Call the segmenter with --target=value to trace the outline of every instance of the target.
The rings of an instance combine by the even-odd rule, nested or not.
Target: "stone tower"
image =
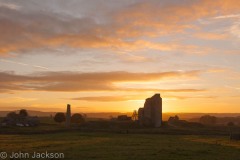
[[[160,95],[161,94],[155,94],[152,98],[152,116],[155,128],[156,127],[160,127],[162,124],[162,99]]]
[[[143,108],[139,108],[138,112],[138,116],[139,122],[141,125],[151,126],[149,125],[156,127],[160,127],[162,124],[162,97],[161,99],[160,94],[156,94],[150,98],[147,98],[144,104],[144,106]]]
[[[66,126],[69,127],[71,122],[71,105],[69,104],[67,104],[66,118]]]

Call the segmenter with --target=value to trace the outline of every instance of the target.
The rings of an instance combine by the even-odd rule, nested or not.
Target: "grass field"
[[[34,151],[39,152],[60,152],[64,153],[65,157],[64,159],[85,160],[97,159],[106,160],[136,160],[134,159],[143,160],[220,160],[240,160],[240,142],[233,141],[229,141],[227,136],[198,136],[170,135],[148,134],[126,134],[104,133],[85,133],[74,131],[72,132],[36,135],[0,135],[0,152],[5,151],[9,153],[14,152],[24,152],[33,153]]]
[[[64,124],[58,124],[48,117],[40,118],[41,124],[36,127],[16,127],[12,126],[4,127],[0,127],[0,157],[2,152],[7,152],[9,156],[13,152],[29,153],[31,155],[35,152],[43,153],[47,151],[53,153],[64,153],[64,159],[81,160],[134,160],[217,160],[240,160],[240,141],[229,141],[229,127],[178,127],[164,126],[160,128],[135,128],[134,124],[116,123],[105,121],[97,121],[84,126],[73,126],[67,129]],[[239,132],[240,128],[236,126],[235,130]]]

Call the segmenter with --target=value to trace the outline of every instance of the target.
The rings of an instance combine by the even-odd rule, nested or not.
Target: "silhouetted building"
[[[131,117],[126,116],[128,115],[119,115],[117,118],[118,121],[131,121],[132,120]]]
[[[149,126],[160,127],[162,124],[162,97],[161,99],[160,94],[156,94],[150,98],[147,98],[146,100],[143,108],[139,108],[138,113],[138,119],[140,124],[142,125]]]
[[[139,108],[138,111],[138,119],[139,121],[143,121],[144,115],[144,108]]]
[[[170,118],[169,116],[168,123],[171,124],[169,123],[174,123],[180,121],[178,116],[176,114],[173,118],[172,115]]]
[[[67,104],[66,118],[66,126],[69,127],[71,122],[71,105],[69,104]]]

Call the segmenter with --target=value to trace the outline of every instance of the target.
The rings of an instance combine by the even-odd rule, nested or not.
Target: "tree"
[[[66,117],[64,113],[60,112],[56,113],[56,115],[54,117],[54,121],[58,123],[61,123],[65,121],[66,119]]]
[[[15,112],[9,112],[6,117],[14,120],[18,119],[18,114]]]
[[[19,120],[19,115],[15,112],[9,112],[5,118],[4,118],[3,122],[7,123],[9,125],[16,125],[16,124]]]
[[[80,113],[76,113],[72,115],[71,120],[72,123],[80,123],[80,124],[85,122],[85,120],[83,116],[84,115],[78,114]]]
[[[134,110],[132,116],[132,118],[135,122],[138,118],[138,114],[136,110]]]
[[[205,115],[201,117],[200,118],[200,123],[204,124],[205,125],[215,125],[216,123],[217,118],[215,116]]]
[[[26,109],[21,109],[19,112],[20,117],[26,118],[27,116],[28,118],[28,113]]]

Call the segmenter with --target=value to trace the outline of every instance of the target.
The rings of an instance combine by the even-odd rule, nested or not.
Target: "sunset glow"
[[[67,104],[71,104],[73,112],[130,112],[144,105],[144,99],[151,96],[155,93],[160,93],[163,100],[163,112],[216,112],[233,113],[240,112],[240,0],[234,0],[169,0],[106,0],[87,1],[81,0],[43,0],[39,1],[29,0],[0,0],[0,110],[4,111],[17,110],[23,108],[31,110],[48,111],[65,111]]]

